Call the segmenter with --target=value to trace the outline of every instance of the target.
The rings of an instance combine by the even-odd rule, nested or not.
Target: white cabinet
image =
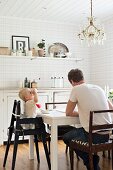
[[[53,102],[67,102],[69,99],[70,91],[55,91],[57,92],[53,92]]]
[[[53,102],[68,102],[70,93],[70,91],[55,91],[57,92],[53,92]],[[63,110],[63,107],[65,111],[66,105],[66,104],[61,105],[59,104],[58,104],[53,107],[58,108],[62,108]]]
[[[47,92],[38,92],[38,103],[41,104],[41,108],[44,109],[45,109],[45,103],[52,101],[51,100],[51,93]]]

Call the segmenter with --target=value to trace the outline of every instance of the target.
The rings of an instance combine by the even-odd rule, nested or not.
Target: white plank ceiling
[[[15,17],[23,18],[27,18],[39,20],[55,21],[60,22],[64,22],[71,23],[75,24],[80,21],[80,22],[87,17],[90,16],[90,0],[0,0],[0,16]],[[93,15],[101,20],[105,20],[109,18],[113,17],[113,0],[93,0]]]

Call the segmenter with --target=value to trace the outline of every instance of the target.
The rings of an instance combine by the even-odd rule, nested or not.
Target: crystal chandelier
[[[88,17],[88,21],[89,25],[84,28],[78,35],[78,36],[81,41],[84,40],[87,42],[88,46],[90,46],[97,43],[98,44],[100,45],[104,43],[102,42],[106,39],[105,34],[103,28],[97,28],[94,24],[95,19],[92,15],[92,0],[91,1],[91,15],[92,16]]]

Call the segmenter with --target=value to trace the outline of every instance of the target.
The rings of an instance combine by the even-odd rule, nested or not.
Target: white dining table
[[[42,114],[42,115],[44,122],[45,123],[51,125],[51,155],[50,153],[51,159],[51,170],[58,170],[58,134],[57,130],[59,125],[78,125],[80,124],[79,119],[79,117],[75,117],[65,116],[67,115],[63,112],[58,111],[56,110],[52,110],[54,111],[49,111],[49,113],[47,114]],[[33,136],[30,136],[29,143],[29,157],[30,159],[34,159],[34,145]]]

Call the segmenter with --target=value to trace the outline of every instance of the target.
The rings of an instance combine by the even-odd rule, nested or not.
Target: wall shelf
[[[65,60],[63,61],[69,60],[67,61],[71,60],[76,61],[81,61],[83,59],[81,58],[62,58],[48,57],[32,57],[31,60],[35,59],[39,60],[37,59],[47,60],[45,59],[50,60]]]
[[[7,58],[10,59],[8,58],[19,59],[24,59],[37,60],[62,60],[67,61],[65,60],[72,61],[77,61],[75,62],[83,60],[83,58],[61,58],[49,57],[45,57],[31,56],[33,57],[29,56],[18,56],[4,55],[0,55],[0,58],[5,58],[3,59]]]

